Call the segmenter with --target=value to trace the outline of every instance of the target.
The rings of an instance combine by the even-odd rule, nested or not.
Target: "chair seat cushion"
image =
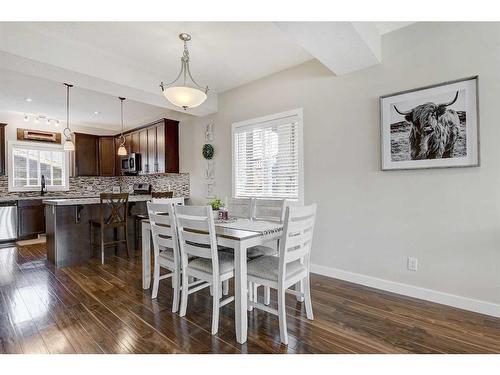
[[[271,256],[263,256],[250,261],[247,264],[247,272],[249,276],[253,276],[264,279],[278,282],[279,266],[279,257]],[[287,264],[286,267],[286,279],[306,270],[306,267],[297,260]]]
[[[277,254],[277,250],[274,248],[266,246],[260,245],[248,248],[246,257],[252,260],[262,256],[269,256]]]
[[[234,269],[234,257],[230,254],[226,252],[218,252],[219,264],[219,273],[221,274],[226,273]],[[197,258],[188,262],[188,267],[196,270],[212,274],[212,260],[207,258]]]

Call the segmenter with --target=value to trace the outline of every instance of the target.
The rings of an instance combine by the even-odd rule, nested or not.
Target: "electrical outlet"
[[[417,271],[418,269],[418,259],[413,257],[408,257],[407,262],[407,269],[411,271]]]

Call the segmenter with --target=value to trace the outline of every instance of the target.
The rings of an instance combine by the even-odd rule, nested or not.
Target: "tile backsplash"
[[[50,192],[45,196],[74,196],[95,196],[102,192],[112,192],[114,186],[120,186],[122,192],[127,192],[132,193],[132,188],[134,183],[151,183],[153,191],[173,191],[175,197],[189,197],[190,193],[189,173],[180,173],[178,174],[162,174],[142,176],[92,177],[70,177],[69,182],[70,189],[68,191]],[[7,176],[0,176],[0,197],[18,196],[23,197],[38,196],[40,192],[8,192],[8,180]]]

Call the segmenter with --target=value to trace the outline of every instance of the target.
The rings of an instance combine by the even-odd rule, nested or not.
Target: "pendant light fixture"
[[[70,88],[74,86],[73,85],[66,83],[63,84],[66,86],[66,96],[67,116],[66,127],[63,132],[63,133],[66,138],[65,142],[64,143],[64,150],[67,151],[74,151],[75,149],[74,143],[73,143],[71,138],[70,121],[69,113],[70,99]]]
[[[119,97],[121,105],[121,128],[120,145],[117,151],[117,155],[121,156],[125,156],[127,155],[127,151],[125,147],[125,138],[123,135],[124,124],[123,117],[123,101],[126,99],[123,97]]]
[[[181,58],[181,69],[176,79],[168,84],[161,82],[160,86],[166,99],[176,106],[183,108],[185,110],[199,106],[207,99],[208,86],[204,87],[200,86],[193,78],[190,71],[190,58],[187,46],[187,42],[191,40],[191,36],[186,33],[180,33],[179,38],[184,42],[184,50],[183,55]],[[187,82],[189,78],[191,82]]]

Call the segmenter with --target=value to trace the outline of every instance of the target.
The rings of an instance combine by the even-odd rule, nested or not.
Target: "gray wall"
[[[204,141],[204,124],[215,123],[216,167],[216,192],[221,198],[231,194],[231,157],[230,126],[234,122],[297,108],[304,108],[305,203],[318,202],[318,215],[312,259],[315,264],[498,304],[500,300],[500,146],[499,104],[500,100],[500,23],[440,23],[436,24],[417,24],[383,36],[383,64],[337,78],[318,62],[313,61],[224,93],[219,98],[219,112],[214,115],[181,123],[181,170],[191,173],[191,196],[195,202],[204,202],[202,145]],[[481,143],[481,168],[467,168],[382,172],[379,167],[380,153],[379,130],[379,96],[398,91],[470,76],[477,74],[479,79]],[[419,272],[406,271],[406,258],[411,255],[419,259]]]

